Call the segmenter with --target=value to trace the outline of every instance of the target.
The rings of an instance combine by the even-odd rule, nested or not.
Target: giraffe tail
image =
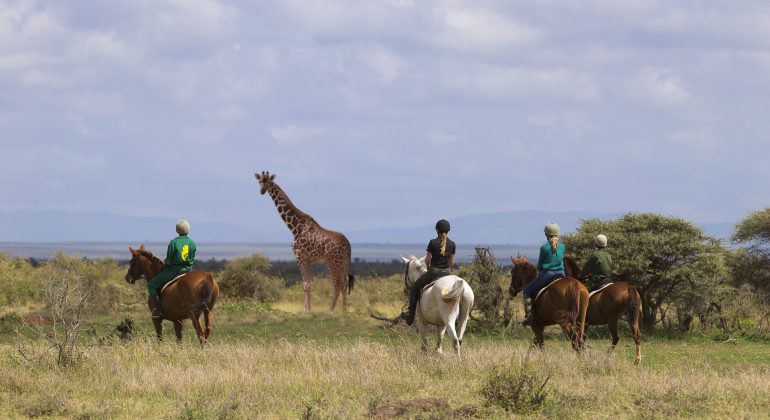
[[[351,293],[354,287],[355,280],[354,275],[350,274],[348,276],[348,294],[352,294]]]

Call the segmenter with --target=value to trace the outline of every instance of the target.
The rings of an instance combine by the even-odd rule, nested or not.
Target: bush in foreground
[[[508,411],[521,414],[536,411],[545,405],[549,393],[548,382],[551,376],[537,369],[529,360],[513,362],[507,366],[493,368],[484,382],[480,393],[485,402],[490,405],[496,405]]]

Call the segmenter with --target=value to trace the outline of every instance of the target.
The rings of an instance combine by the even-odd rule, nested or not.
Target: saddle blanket
[[[535,298],[532,302],[534,303],[544,291],[550,287],[550,286],[563,279],[563,277],[559,277],[549,282],[546,286],[539,290],[535,297]]]
[[[180,278],[189,273],[189,271],[187,271],[179,274],[170,281],[163,286],[160,291],[159,295],[162,294],[165,289],[169,286],[175,282]]]
[[[599,288],[589,293],[589,298],[595,294],[601,291],[607,287],[613,284],[613,282],[609,282],[600,286]]]

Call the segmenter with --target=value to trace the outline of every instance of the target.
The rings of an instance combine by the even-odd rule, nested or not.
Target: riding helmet
[[[176,232],[180,235],[186,235],[188,234],[190,229],[190,225],[188,221],[184,220],[180,220],[176,225]]]
[[[551,222],[545,226],[544,231],[546,237],[554,236],[558,236],[560,232],[559,226],[555,223]]]
[[[597,247],[603,248],[607,247],[607,238],[604,234],[600,234],[595,237],[595,243]]]
[[[438,233],[448,233],[450,230],[450,224],[447,220],[443,219],[441,219],[436,223],[436,227],[435,227]]]

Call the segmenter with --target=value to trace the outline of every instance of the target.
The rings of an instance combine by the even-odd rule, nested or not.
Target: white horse
[[[423,290],[416,311],[415,321],[421,340],[422,350],[427,351],[427,334],[428,324],[435,325],[437,329],[437,336],[436,351],[442,354],[442,343],[445,332],[448,328],[458,360],[460,360],[460,348],[474,299],[473,291],[466,281],[454,275],[449,275],[440,278]],[[408,288],[427,270],[424,257],[419,259],[411,255],[409,259],[402,256],[402,260],[406,263],[405,276],[405,282]]]

